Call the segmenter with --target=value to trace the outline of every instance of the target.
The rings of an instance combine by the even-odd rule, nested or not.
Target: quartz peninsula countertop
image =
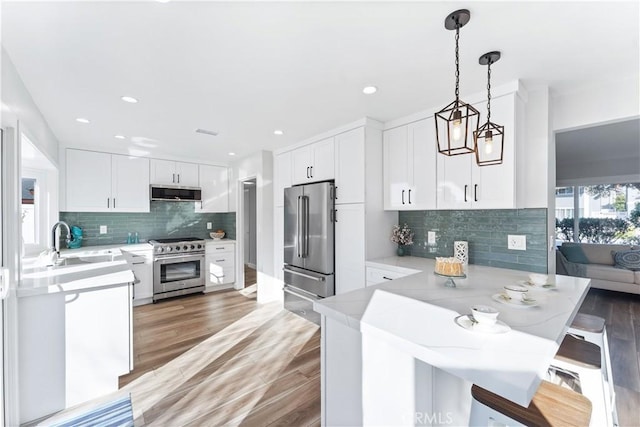
[[[82,262],[70,265],[50,266],[44,266],[37,258],[23,260],[20,284],[17,290],[17,297],[25,297],[64,292],[70,292],[117,285],[131,282],[135,280],[131,267],[120,250],[124,245],[86,247],[75,249],[61,250],[61,258],[79,258],[106,255],[111,255],[113,259],[100,262]],[[137,246],[144,249],[144,243],[139,245],[127,245],[131,248]]]

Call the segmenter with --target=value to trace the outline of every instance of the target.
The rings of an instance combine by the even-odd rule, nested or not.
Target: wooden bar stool
[[[607,387],[601,367],[601,354],[600,347],[590,342],[566,334],[551,365],[560,369],[576,373],[579,377],[582,393],[586,397],[591,401],[592,407],[591,421],[593,426],[613,426],[613,416],[607,391]]]
[[[471,391],[473,397],[471,411],[470,426],[483,426],[501,424],[511,426],[515,425],[536,426],[571,426],[582,427],[589,426],[592,409],[591,402],[585,396],[547,381],[542,381],[529,406],[525,408],[480,387],[473,385]]]
[[[608,397],[612,409],[613,423],[617,425],[618,421],[617,412],[615,402],[615,394],[607,335],[605,323],[605,319],[593,315],[578,313],[575,317],[568,331],[568,333],[582,338],[587,341],[595,344],[599,346],[601,351],[601,364],[607,385]]]

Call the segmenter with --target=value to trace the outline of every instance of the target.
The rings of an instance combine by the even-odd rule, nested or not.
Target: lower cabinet
[[[227,241],[207,241],[205,248],[206,278],[207,276],[206,285],[208,286],[223,285],[235,283],[235,242]]]
[[[130,250],[126,248],[121,249],[121,251],[131,266],[135,279],[133,290],[133,305],[139,305],[152,302],[153,294],[153,250],[150,246],[149,249],[139,250]]]
[[[364,204],[360,203],[352,204],[336,205],[335,221],[335,284],[336,294],[340,294],[365,287],[365,212]]]

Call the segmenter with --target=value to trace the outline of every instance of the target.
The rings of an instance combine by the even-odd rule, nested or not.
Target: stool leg
[[[522,426],[524,425],[483,404],[472,398],[471,412],[470,415],[469,426],[476,427],[501,427]]]

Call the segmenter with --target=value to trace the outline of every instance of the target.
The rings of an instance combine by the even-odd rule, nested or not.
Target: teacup
[[[472,314],[474,319],[480,324],[489,326],[493,325],[497,322],[497,318],[500,312],[494,308],[490,306],[482,305],[475,305],[471,307]]]
[[[508,297],[516,301],[524,301],[527,299],[528,289],[521,285],[505,285],[504,289]]]
[[[544,274],[532,273],[530,274],[529,275],[529,282],[535,285],[541,286],[545,284],[547,284],[548,276]]]

